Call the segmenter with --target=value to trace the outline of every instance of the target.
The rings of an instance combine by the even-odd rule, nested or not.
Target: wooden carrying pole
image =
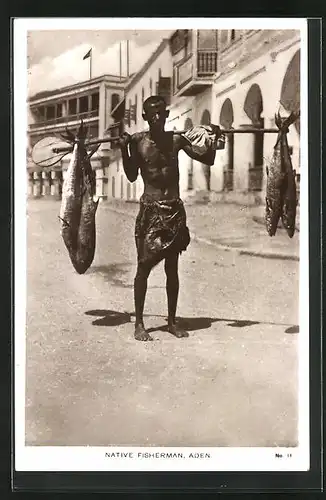
[[[254,134],[257,133],[278,133],[279,131],[278,129],[266,128],[242,128],[240,129],[220,129],[223,135],[224,134],[250,133]],[[104,143],[119,141],[119,137],[108,137],[106,138],[102,138],[90,140],[85,142],[85,146],[89,146]],[[73,147],[71,146],[66,146],[68,147],[52,148],[53,153],[59,153],[68,152],[72,151]],[[179,135],[184,134],[188,130],[176,130],[172,133]]]

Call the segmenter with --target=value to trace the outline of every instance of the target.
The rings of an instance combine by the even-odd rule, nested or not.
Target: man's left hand
[[[212,135],[211,133],[210,136],[212,140],[214,149],[219,150],[224,149],[225,145],[225,136],[222,131],[218,125],[211,124],[210,126],[212,131]]]

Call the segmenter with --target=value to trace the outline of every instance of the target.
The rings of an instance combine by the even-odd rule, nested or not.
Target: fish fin
[[[275,123],[280,130],[282,124],[281,119],[279,111],[278,114],[275,114]]]
[[[283,127],[286,128],[290,126],[297,118],[294,112],[291,112],[290,114],[285,120],[283,124]]]
[[[70,227],[70,224],[64,219],[59,216],[58,215],[58,219],[64,224],[68,227]]]
[[[85,139],[87,135],[87,130],[84,124],[83,119],[81,119],[81,122],[77,133],[77,137],[80,139]]]
[[[296,112],[294,112],[292,111],[288,117],[287,117],[283,123],[283,127],[286,128],[287,128],[292,124],[298,119],[300,115],[300,111]]]
[[[94,213],[96,213],[96,211],[97,211],[100,199],[101,198],[95,197],[93,196],[94,209]]]
[[[87,153],[88,157],[89,160],[96,152],[99,149],[100,145],[99,143],[98,145],[97,145],[90,150],[91,151]]]
[[[69,142],[73,142],[72,143],[75,141],[75,137],[73,133],[66,127],[66,132],[63,134],[62,132],[60,135],[63,139]]]

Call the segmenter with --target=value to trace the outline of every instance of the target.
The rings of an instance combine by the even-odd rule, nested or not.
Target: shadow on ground
[[[255,321],[244,319],[241,320],[225,318],[197,317],[187,318],[189,317],[178,317],[177,319],[178,325],[189,331],[203,330],[211,327],[213,323],[220,322],[224,322],[228,326],[236,328],[250,327],[251,326],[261,324],[272,324],[287,327],[285,333],[293,334],[299,332],[299,327],[296,325],[287,325],[274,323]],[[96,326],[119,326],[131,322],[131,318],[134,317],[134,313],[122,312],[111,310],[103,310],[99,309],[84,312],[86,315],[98,317],[91,323]],[[167,330],[167,325],[164,324],[157,327],[148,329],[148,332],[163,331]],[[167,317],[156,315],[143,315],[149,317],[161,317],[167,320]]]
[[[100,274],[104,278],[106,282],[109,282],[114,285],[124,288],[132,288],[134,284],[126,282],[126,276],[129,272],[129,268],[131,264],[128,262],[123,263],[116,263],[108,265],[102,266],[94,266],[90,269],[89,274]]]
[[[94,266],[90,269],[89,274],[99,274],[103,277],[105,281],[117,287],[130,289],[134,287],[133,278],[130,283],[130,266],[132,265],[129,261],[124,263],[118,263],[102,266]],[[164,286],[155,286],[151,285],[147,287],[150,289],[159,288],[164,288]]]

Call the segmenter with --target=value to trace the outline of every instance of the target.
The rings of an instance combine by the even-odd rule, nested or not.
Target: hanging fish
[[[69,131],[62,137],[73,145],[72,156],[67,171],[62,190],[62,200],[59,219],[61,220],[61,234],[73,265],[78,274],[84,274],[92,263],[95,255],[96,235],[95,215],[98,207],[98,200],[95,200],[95,192],[96,188],[95,173],[91,166],[90,157],[95,151],[88,153],[85,146],[86,131],[82,121],[76,136],[76,137]]]
[[[289,126],[298,118],[299,113],[291,113],[287,118],[281,118],[280,114],[275,115],[275,123],[279,130],[271,162],[266,168],[267,178],[266,196],[265,219],[267,231],[270,236],[275,236],[279,221],[281,219],[284,227],[291,238],[293,237],[295,229],[296,207],[297,203],[296,194],[295,171],[293,169],[287,138],[287,134],[289,131]]]
[[[286,174],[285,189],[283,198],[282,213],[282,219],[283,225],[286,230],[289,237],[292,238],[295,231],[295,227],[297,204],[296,174],[296,171],[293,169],[292,164],[291,157],[289,153],[289,148],[287,142],[287,138],[285,135],[285,142],[286,144],[284,161],[286,166]],[[299,113],[292,113],[292,116],[291,121],[288,126],[295,121],[299,117]]]

